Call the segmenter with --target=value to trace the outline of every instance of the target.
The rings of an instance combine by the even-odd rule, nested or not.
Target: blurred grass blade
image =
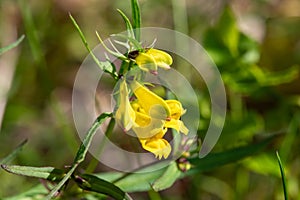
[[[112,197],[117,200],[121,200],[125,199],[127,200],[131,200],[131,197],[126,193],[120,189],[120,188],[109,182],[99,178],[93,175],[87,174],[83,174],[85,175],[77,176],[75,180],[79,187],[83,188],[82,189],[95,192],[108,195]]]
[[[8,172],[15,174],[20,175],[38,178],[45,179],[47,180],[56,182],[62,179],[65,173],[64,174],[63,170],[57,169],[53,167],[33,167],[29,166],[9,165],[1,165],[2,168]]]
[[[0,164],[6,164],[13,160],[16,156],[22,149],[23,147],[27,142],[27,140],[25,140],[19,145],[18,146],[13,152],[12,152],[7,156],[4,158],[0,160]]]
[[[18,40],[7,46],[2,48],[0,48],[0,55],[1,55],[6,52],[19,45],[25,37],[25,35],[22,35]]]
[[[280,169],[281,174],[282,182],[283,187],[284,195],[285,200],[288,200],[287,188],[285,175],[284,170],[284,168],[282,164],[281,159],[279,155],[278,151],[276,151],[276,154],[278,162]]]
[[[48,192],[47,188],[43,185],[41,184],[37,184],[39,185],[34,186],[28,190],[22,193],[18,194],[16,194],[13,196],[1,198],[1,200],[40,200],[42,196],[46,195]]]
[[[21,0],[17,1],[19,4],[19,8],[22,18],[22,22],[24,25],[26,35],[28,43],[30,46],[31,52],[35,62],[33,63],[32,67],[36,67],[37,72],[39,77],[39,81],[40,87],[44,89],[42,91],[43,95],[47,96],[51,93],[54,88],[53,82],[52,81],[52,77],[50,77],[47,65],[47,63],[45,55],[45,50],[43,46],[42,45],[41,38],[39,38],[39,33],[43,30],[40,30],[41,27],[37,28],[35,24],[35,20],[38,21],[37,19],[33,17],[33,13],[31,9],[31,5],[29,4],[27,0]]]
[[[172,186],[176,180],[180,177],[181,173],[182,172],[178,169],[177,164],[174,160],[173,162],[171,162],[163,174],[153,183],[152,187],[154,190],[155,191],[160,191],[168,188]]]
[[[70,13],[69,12],[69,16],[72,22],[79,34],[83,43],[87,50],[91,55],[93,59],[100,69],[105,72],[108,73],[116,80],[118,79],[118,74],[117,76],[116,70],[114,65],[112,65],[106,61],[104,62],[99,61],[97,57],[95,55],[90,48],[84,35],[76,21]]]
[[[194,166],[193,168],[186,172],[186,174],[190,175],[196,173],[205,171],[209,171],[215,168],[217,168],[223,165],[238,161],[261,151],[268,145],[276,138],[279,136],[277,135],[273,135],[257,143],[252,144],[232,149],[218,153],[212,153],[201,159],[197,158],[197,157],[189,159],[190,163]]]
[[[130,22],[130,21],[126,15],[119,9],[116,10],[119,12],[123,19],[126,25],[127,33],[128,33],[128,37],[133,38],[135,38],[134,31],[133,33],[133,28]]]
[[[136,40],[139,41],[140,41],[140,35],[141,19],[140,10],[138,2],[138,0],[131,0],[132,15],[133,21],[133,27],[135,35]]]
[[[46,198],[46,200],[48,200],[55,196],[57,193],[61,188],[69,179],[72,175],[80,163],[83,162],[88,151],[89,147],[96,132],[100,126],[108,117],[112,117],[112,113],[102,113],[95,121],[90,128],[87,133],[81,145],[78,150],[74,160],[71,168],[68,172],[63,178],[51,191]]]

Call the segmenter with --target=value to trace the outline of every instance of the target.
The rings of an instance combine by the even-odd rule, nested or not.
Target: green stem
[[[53,198],[59,191],[62,187],[69,179],[74,172],[77,167],[78,167],[79,163],[76,164],[75,163],[64,177],[51,191],[46,197],[45,200],[49,200]]]

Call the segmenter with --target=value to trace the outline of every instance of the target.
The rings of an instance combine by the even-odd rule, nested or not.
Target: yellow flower
[[[171,111],[171,115],[169,119],[166,121],[165,126],[167,128],[172,128],[176,130],[185,134],[186,135],[188,134],[188,130],[180,119],[180,117],[187,111],[183,109],[182,106],[180,102],[176,100],[166,100],[165,102],[167,103]]]
[[[141,144],[142,144],[142,147],[146,150],[153,153],[154,155],[160,159],[163,157],[166,159],[169,155],[171,152],[171,147],[167,140],[163,139],[164,134],[166,133],[167,129],[164,129],[162,130],[154,136],[146,139],[139,139]]]
[[[119,95],[119,106],[116,112],[115,117],[118,124],[122,127],[124,131],[126,131],[130,130],[133,125],[134,125],[136,116],[135,117],[135,113],[130,104],[129,97],[128,99],[129,94],[126,82],[124,79],[120,84]]]
[[[148,49],[144,52],[140,52],[135,59],[135,61],[137,64],[142,70],[156,74],[157,72],[157,67],[160,67],[166,69],[170,69],[170,65],[171,65],[173,61],[171,56],[167,53],[163,51],[151,48],[149,49]]]
[[[160,97],[134,80],[130,85],[130,87],[137,99],[130,103],[129,99],[127,86],[125,81],[122,81],[120,88],[120,104],[118,109],[116,112],[116,119],[121,126],[126,130],[132,129],[138,137],[141,144],[144,149],[152,153],[161,160],[162,157],[167,158],[171,152],[171,147],[167,140],[163,138],[168,128],[171,128],[188,135],[188,130],[180,119],[180,118],[185,112],[180,102],[176,100],[164,100]]]

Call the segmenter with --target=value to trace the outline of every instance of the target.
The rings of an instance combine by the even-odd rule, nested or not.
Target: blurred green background
[[[265,151],[253,157],[178,181],[173,187],[160,193],[160,197],[155,194],[139,193],[132,195],[137,199],[283,199],[280,173],[274,150],[279,150],[286,172],[290,199],[300,199],[300,142],[299,138],[300,110],[300,80],[299,76],[300,56],[300,1],[296,0],[277,1],[273,0],[237,1],[171,0],[167,1],[141,0],[142,25],[168,28],[177,30],[187,34],[203,45],[217,65],[225,82],[228,100],[228,109],[225,127],[215,150],[220,151],[256,141],[260,137],[276,133],[280,134],[280,139]],[[68,16],[69,11],[80,25],[91,47],[97,46],[96,29],[104,39],[111,34],[123,31],[125,26],[116,9],[120,9],[130,16],[130,0],[49,0],[45,1],[31,0],[0,0],[0,47],[10,44],[23,34],[25,38],[18,47],[0,56],[0,159],[8,154],[25,139],[29,139],[22,152],[18,155],[12,164],[39,166],[51,166],[62,168],[72,162],[80,142],[73,124],[71,105],[72,89],[77,70],[86,56],[87,52]],[[0,198],[22,193],[38,183],[38,180],[9,174],[0,169]],[[184,69],[186,63],[177,69],[184,72],[199,92],[201,119],[199,134],[202,138],[210,118],[209,97],[202,83],[193,82],[193,77],[188,68]],[[97,172],[107,168],[99,164]]]

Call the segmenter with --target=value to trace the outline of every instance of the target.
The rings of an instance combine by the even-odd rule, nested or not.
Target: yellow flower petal
[[[183,134],[187,135],[189,131],[188,129],[181,120],[171,119],[170,121],[166,121],[165,125],[163,125],[167,128],[172,128],[179,132],[183,133]]]
[[[156,49],[150,48],[152,49],[147,50],[146,53],[147,54],[152,55],[158,67],[160,67],[166,69],[170,69],[170,65],[171,65],[173,61],[171,56],[167,53],[163,51]]]
[[[170,109],[168,105],[163,99],[152,92],[148,89],[137,82],[133,81],[131,85],[132,90],[137,98],[141,107],[145,110],[146,114],[152,117],[163,120],[168,119],[166,118],[170,116]]]
[[[140,139],[140,143],[141,143],[143,148],[148,151],[152,153],[159,159],[160,159],[163,157],[166,159],[169,155],[171,152],[171,147],[167,140],[164,139],[160,137],[156,137],[159,136],[164,135],[164,130],[162,130],[158,135],[147,139]]]
[[[116,121],[124,130],[124,131],[128,131],[135,123],[135,119],[136,117],[135,113],[130,104],[128,95],[129,93],[127,87],[126,81],[124,80],[120,83],[120,87],[119,92],[120,92],[119,97],[119,106],[117,110],[115,115]]]
[[[187,135],[189,131],[187,128],[181,120],[179,120],[182,115],[187,111],[182,108],[182,105],[179,101],[175,100],[166,100],[165,102],[167,103],[170,109],[171,115],[171,119],[166,121],[165,126],[167,128],[173,128],[179,132],[181,132]]]
[[[143,127],[148,126],[151,122],[151,117],[144,112],[143,113],[143,109],[139,106],[139,104],[135,102],[131,104],[135,112],[136,116],[136,124],[139,126]],[[141,111],[142,109],[142,113]]]
[[[138,56],[135,59],[136,62],[139,67],[143,70],[149,72],[156,72],[157,70],[157,65],[155,61],[155,60],[152,55],[146,53],[140,52]]]
[[[175,100],[168,100],[164,101],[166,102],[170,109],[171,114],[171,118],[174,119],[178,120],[186,111],[182,108],[182,104],[179,101]]]
[[[132,127],[138,138],[142,139],[146,139],[152,137],[162,130],[164,125],[164,120],[158,119],[150,115],[147,115],[144,110],[138,103],[138,101],[136,101],[131,104],[135,112],[136,116],[136,117],[135,121],[136,125]]]
[[[173,61],[171,56],[167,53],[163,51],[151,48],[152,49],[148,49],[144,52],[139,52],[139,53],[135,59],[136,64],[143,70],[149,72],[156,74],[157,72],[157,67],[160,67],[166,69],[170,69],[170,65],[171,65]]]

